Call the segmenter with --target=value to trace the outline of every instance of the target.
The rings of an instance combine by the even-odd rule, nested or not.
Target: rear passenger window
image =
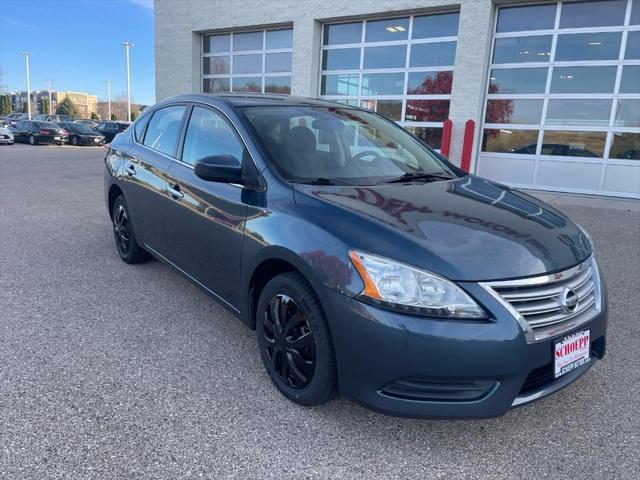
[[[150,115],[144,115],[138,119],[134,125],[134,134],[136,142],[142,142],[142,139],[145,127],[149,121]]]
[[[186,108],[184,105],[167,107],[157,110],[153,115],[149,122],[143,144],[150,148],[170,156],[174,156],[179,134],[182,118]]]
[[[199,160],[208,156],[221,155],[232,155],[241,163],[243,158],[244,146],[234,130],[223,116],[215,111],[199,107],[194,107],[190,119],[185,138],[182,159],[186,163],[193,165]]]

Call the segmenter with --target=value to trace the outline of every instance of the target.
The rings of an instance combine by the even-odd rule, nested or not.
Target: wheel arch
[[[119,195],[124,195],[121,189],[117,184],[112,184],[109,189],[108,196],[108,206],[110,218],[114,217],[113,216],[113,208],[115,201]]]
[[[247,294],[244,299],[242,319],[251,329],[256,329],[256,308],[261,293],[264,287],[270,280],[278,275],[289,272],[299,273],[310,285],[319,298],[324,309],[325,303],[317,287],[318,280],[310,266],[299,256],[285,248],[274,246],[266,249],[261,254],[246,271],[248,280],[245,282]]]

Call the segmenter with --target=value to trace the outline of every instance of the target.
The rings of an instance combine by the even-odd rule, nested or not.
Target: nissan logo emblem
[[[578,305],[579,301],[579,297],[572,289],[565,287],[562,292],[560,299],[560,304],[563,310],[567,313],[573,313],[576,309]]]

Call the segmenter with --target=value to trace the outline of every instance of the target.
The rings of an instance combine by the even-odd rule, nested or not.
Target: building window
[[[553,161],[565,161],[571,156],[577,162],[590,164],[589,172],[601,167],[597,179],[593,178],[576,190],[595,191],[604,189],[612,183],[607,177],[607,164],[636,165],[640,157],[640,128],[637,111],[640,101],[640,26],[635,18],[640,5],[640,0],[596,0],[560,2],[498,8],[489,76],[479,165],[498,165],[497,159],[502,158],[505,171],[509,170],[508,157],[518,158],[520,172],[528,168],[521,160],[529,158],[533,161],[528,184],[541,184],[541,177],[550,178],[543,170]],[[481,174],[492,170],[479,168]],[[526,183],[518,180],[511,183]]]
[[[246,32],[236,32],[203,36],[202,53],[202,91],[206,93],[247,92],[291,94],[292,46],[292,29],[278,29]]]
[[[324,25],[320,81],[320,95],[325,98],[373,110],[392,119],[439,150],[442,130],[442,122],[448,118],[455,60],[459,15],[455,12],[430,15],[418,15],[378,20],[372,20]]]

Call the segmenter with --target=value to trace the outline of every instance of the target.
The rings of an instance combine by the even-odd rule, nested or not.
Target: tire
[[[112,213],[112,222],[114,230],[114,237],[118,253],[120,257],[125,263],[134,264],[145,262],[150,258],[149,254],[141,248],[137,242],[130,218],[131,218],[125,199],[123,195],[119,195],[115,200]]]
[[[78,141],[77,137],[72,137],[71,141],[72,145],[76,146],[78,145]]]
[[[29,135],[28,141],[30,145],[37,145],[37,142],[34,136],[33,135]]]
[[[261,293],[257,308],[256,325],[258,345],[265,368],[276,388],[286,397],[295,403],[304,406],[314,406],[323,404],[332,398],[337,390],[337,376],[334,349],[325,315],[318,298],[310,285],[299,273],[292,272],[276,276],[268,282]],[[276,310],[280,313],[280,329],[274,315]]]

